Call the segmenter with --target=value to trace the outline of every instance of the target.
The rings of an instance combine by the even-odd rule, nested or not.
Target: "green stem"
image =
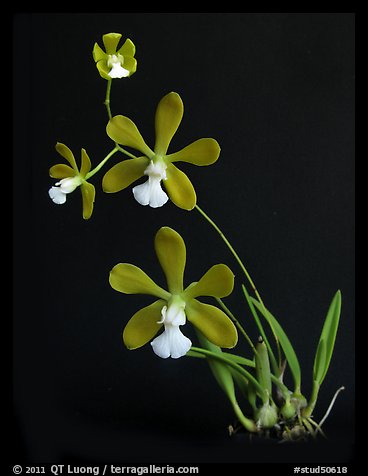
[[[242,374],[242,377],[249,381],[249,375],[246,371],[242,372],[238,371],[243,369],[234,362],[229,361],[225,358],[221,357],[222,353],[218,354],[209,350],[204,349],[195,347],[193,347],[187,352],[186,356],[192,357],[199,358],[211,359],[212,358],[228,365],[234,369],[234,363],[237,368],[235,373],[237,372]],[[218,382],[225,392],[233,408],[235,414],[240,422],[244,427],[246,429],[251,432],[257,432],[257,427],[254,422],[254,421],[246,417],[239,406],[233,389],[232,392],[227,385],[222,385],[219,380]]]
[[[236,401],[231,401],[232,406],[235,414],[240,422],[245,428],[248,431],[253,433],[257,432],[257,427],[254,422],[255,421],[251,420],[244,415]]]
[[[109,159],[110,158],[119,150],[119,148],[115,146],[115,147],[97,166],[86,175],[85,180],[87,180],[98,172]]]
[[[221,230],[213,220],[197,205],[194,206],[197,210],[208,222],[217,232],[225,243],[231,252],[238,263],[240,267],[244,273],[253,291],[259,302],[266,312],[266,308],[262,299],[256,287],[254,282],[245,266],[237,253],[229,241]],[[281,351],[279,340],[271,325],[271,328],[274,336],[277,348],[279,361],[278,365],[280,368],[282,364]]]
[[[220,298],[216,298],[216,300],[227,315],[228,315],[245,338],[255,354],[257,353],[256,349],[250,338],[240,323],[233,314],[227,307]]]
[[[133,159],[135,159],[138,157],[136,156],[120,146],[119,144],[115,143],[116,148],[121,152]]]
[[[256,296],[260,303],[264,306],[262,299],[259,293],[256,288],[255,284],[245,266],[237,253],[229,241],[221,230],[213,220],[197,205],[194,206],[200,214],[206,219],[217,232],[225,243],[235,258],[244,273]]]
[[[112,115],[110,105],[110,97],[111,91],[112,79],[109,79],[107,82],[107,86],[105,99],[104,103],[106,107],[109,119],[113,118],[112,117]]]
[[[112,116],[110,104],[111,103],[110,99],[111,91],[112,79],[111,79],[107,81],[107,86],[105,99],[104,104],[106,107],[109,119],[110,121],[112,118]],[[115,148],[131,158],[136,159],[137,157],[123,148],[117,143],[115,143]]]
[[[254,306],[251,300],[244,284],[242,284],[242,289],[253,317],[260,333],[268,349],[272,367],[275,374],[280,375],[280,366],[277,362],[272,349],[270,345],[263,327],[261,322],[254,308]],[[273,328],[271,327],[274,337],[277,343],[275,334]]]
[[[311,417],[317,401],[320,387],[319,383],[315,380],[314,380],[310,399],[308,404],[306,408],[303,409],[302,413],[303,417],[307,418]]]

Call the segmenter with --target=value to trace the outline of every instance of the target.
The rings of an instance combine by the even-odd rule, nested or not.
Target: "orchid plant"
[[[92,169],[91,161],[85,149],[81,149],[81,162],[79,168],[72,151],[64,144],[56,143],[56,151],[68,162],[54,165],[49,169],[50,176],[58,180],[48,191],[53,203],[60,205],[66,203],[67,195],[80,188],[82,196],[84,220],[90,219],[93,213],[95,197],[95,187],[90,181],[116,153],[121,158],[102,177],[102,190],[107,193],[118,193],[146,176],[146,181],[132,187],[133,196],[139,204],[153,208],[162,207],[170,200],[178,207],[187,211],[196,210],[209,224],[224,242],[242,272],[243,280],[238,276],[235,280],[233,271],[225,264],[215,264],[196,282],[184,284],[187,251],[184,240],[178,232],[167,226],[161,226],[154,239],[154,249],[167,281],[166,288],[156,284],[140,267],[126,262],[116,264],[110,272],[109,283],[114,290],[124,294],[149,294],[157,300],[127,318],[121,338],[128,349],[137,349],[150,342],[154,354],[159,357],[176,359],[186,357],[206,359],[218,385],[228,398],[236,418],[236,424],[228,426],[231,433],[241,430],[254,434],[275,437],[281,440],[302,439],[324,433],[321,427],[329,414],[338,394],[344,387],[337,390],[322,420],[317,423],[313,416],[320,389],[330,365],[339,323],[341,307],[341,292],[337,291],[329,306],[315,354],[311,395],[307,398],[302,392],[301,369],[297,355],[283,327],[265,304],[241,258],[217,224],[198,206],[196,193],[189,177],[174,164],[182,161],[199,166],[207,166],[217,161],[220,155],[220,146],[214,138],[199,138],[177,152],[168,152],[171,141],[182,120],[184,107],[179,93],[169,92],[159,101],[155,116],[155,143],[153,149],[146,143],[134,122],[124,115],[112,115],[110,95],[113,81],[131,76],[137,69],[134,44],[129,38],[118,48],[122,34],[110,33],[102,36],[105,52],[96,42],[93,48],[93,57],[99,74],[107,82],[105,102],[108,118],[106,134],[115,143],[108,154]],[[252,318],[259,334],[258,340],[253,342],[246,331],[245,324],[236,317],[222,299],[231,294],[235,285],[241,286],[247,316]],[[195,327],[197,342],[195,346],[182,331],[187,321]],[[249,349],[249,356],[235,351],[239,336],[244,339]],[[292,376],[292,386],[285,384],[284,376],[288,370]],[[205,303],[197,298],[205,296],[213,299],[215,305]],[[136,155],[125,148],[135,149],[140,155]],[[239,394],[246,403],[239,404]]]

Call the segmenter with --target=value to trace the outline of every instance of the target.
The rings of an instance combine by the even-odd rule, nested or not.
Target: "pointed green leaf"
[[[326,360],[326,347],[324,339],[320,339],[317,349],[314,362],[313,373],[313,380],[318,382],[319,383],[320,383],[324,372]]]
[[[254,305],[261,313],[267,321],[273,328],[278,338],[284,353],[289,365],[294,381],[295,385],[295,389],[300,391],[301,381],[301,372],[299,362],[295,352],[291,344],[289,339],[281,326],[273,315],[262,305],[255,298],[251,297],[250,299]]]
[[[257,326],[261,336],[267,347],[272,367],[275,375],[280,375],[280,370],[271,346],[268,340],[261,322],[259,318],[252,302],[249,293],[243,283],[242,285],[242,289],[250,310]]]
[[[255,360],[256,368],[256,373],[257,379],[260,384],[266,391],[265,398],[263,402],[264,404],[268,402],[271,395],[272,389],[271,378],[270,365],[268,356],[267,347],[265,343],[262,339],[257,343],[256,348]]]
[[[334,296],[328,310],[322,331],[316,353],[315,367],[318,378],[315,378],[321,386],[329,367],[334,348],[341,311],[341,293],[339,289]],[[324,358],[321,357],[324,353]]]
[[[226,365],[220,362],[210,358],[207,358],[212,372],[217,381],[220,386],[224,391],[232,403],[235,399],[235,392],[233,380],[231,373]],[[222,354],[221,348],[213,344],[204,337],[201,333],[197,332],[198,338],[201,345],[206,349],[217,354]]]

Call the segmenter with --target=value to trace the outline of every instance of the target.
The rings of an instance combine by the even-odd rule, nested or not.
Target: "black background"
[[[137,463],[248,462],[348,462],[354,457],[354,270],[354,13],[20,13],[13,16],[14,48],[14,338],[13,369],[15,420],[13,462],[133,462]],[[98,74],[91,53],[96,40],[102,47],[102,34],[115,31],[133,40],[137,49],[138,70],[131,78],[112,81],[112,114],[123,114],[134,120],[149,145],[154,145],[154,112],[159,99],[171,90],[180,93],[185,107],[184,119],[169,148],[171,153],[201,137],[215,137],[223,148],[218,162],[209,168],[180,164],[195,186],[199,204],[219,224],[245,262],[263,298],[287,332],[301,361],[303,392],[309,396],[314,354],[327,308],[337,288],[342,290],[342,316],[333,359],[315,412],[316,420],[322,417],[337,387],[346,385],[324,427],[329,439],[297,445],[250,441],[242,434],[229,439],[226,426],[234,421],[230,404],[217,386],[205,362],[189,358],[161,360],[153,354],[150,345],[131,353],[122,346],[121,332],[130,315],[153,300],[144,296],[125,296],[110,289],[107,274],[117,262],[131,262],[145,269],[161,286],[165,283],[154,253],[153,238],[159,227],[167,224],[181,233],[187,244],[186,284],[198,279],[213,263],[225,262],[235,271],[237,287],[227,302],[255,340],[257,333],[240,293],[241,273],[223,242],[196,211],[184,212],[170,203],[156,210],[136,204],[130,189],[111,195],[103,194],[100,185],[104,170],[92,179],[97,189],[94,216],[88,221],[82,220],[80,191],[70,195],[64,207],[53,204],[46,193],[54,182],[48,175],[49,167],[62,161],[54,148],[56,141],[67,143],[79,161],[81,147],[85,147],[95,166],[114,146],[105,133],[107,114],[103,104],[106,82]],[[246,343],[236,349],[250,356]],[[194,339],[190,324],[183,332]]]

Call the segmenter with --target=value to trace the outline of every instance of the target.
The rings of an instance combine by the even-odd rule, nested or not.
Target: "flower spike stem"
[[[108,79],[107,82],[106,94],[105,97],[104,104],[106,107],[109,120],[113,119],[112,118],[112,114],[110,104],[111,103],[110,98],[111,93],[112,79]],[[115,148],[123,153],[129,157],[134,159],[138,158],[135,155],[129,152],[120,146],[119,144],[115,143]]]
[[[265,306],[261,297],[255,285],[255,284],[245,266],[237,253],[229,241],[221,230],[213,220],[196,204],[195,207],[197,210],[208,222],[217,232],[225,243],[231,252],[241,268],[245,275],[254,293],[262,307],[266,310]],[[281,367],[281,352],[279,340],[273,329],[272,325],[270,325],[276,344],[278,353],[279,367]]]
[[[98,172],[109,159],[110,158],[118,151],[120,150],[119,147],[115,147],[97,166],[86,175],[86,180],[87,180]]]
[[[256,296],[260,303],[264,306],[264,304],[260,295],[256,288],[255,284],[245,266],[241,260],[239,256],[229,241],[221,230],[211,218],[196,204],[195,207],[200,214],[207,220],[218,233],[229,249],[235,258],[244,273]]]
[[[238,320],[228,308],[220,298],[216,298],[216,300],[221,307],[227,315],[228,315],[245,338],[255,354],[257,353],[256,349],[253,343],[248,335]]]
[[[110,97],[111,91],[112,79],[109,79],[107,82],[107,86],[105,99],[104,104],[106,107],[109,119],[113,118],[112,117],[112,115],[110,105]]]

